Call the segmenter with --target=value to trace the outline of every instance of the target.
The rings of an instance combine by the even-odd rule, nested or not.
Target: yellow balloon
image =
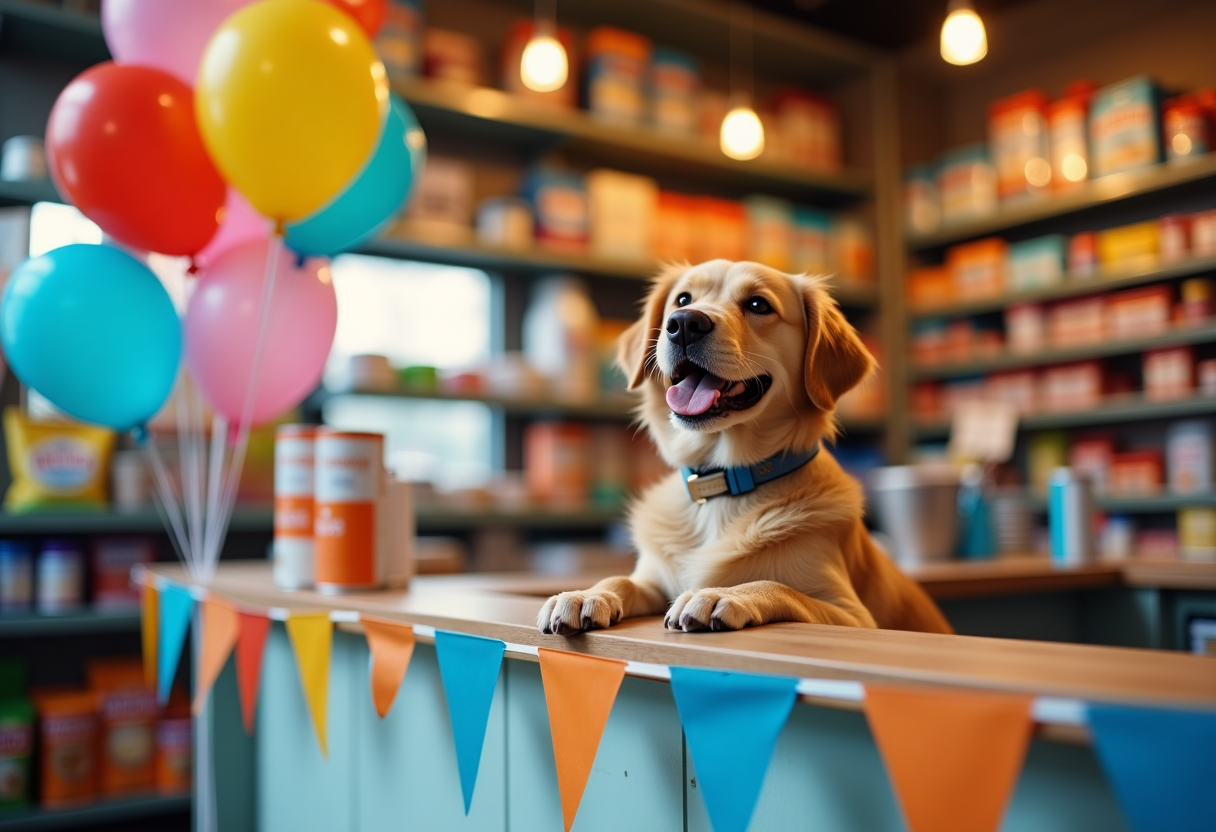
[[[370,42],[353,18],[332,6],[313,0],[264,0],[241,9],[226,19],[212,37],[202,57],[195,92],[196,115],[204,143],[222,175],[263,215],[284,222],[310,215],[329,201],[358,173],[374,150],[389,103],[387,76]]]

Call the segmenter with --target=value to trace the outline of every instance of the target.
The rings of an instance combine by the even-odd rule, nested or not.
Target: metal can
[[[384,584],[384,569],[378,551],[377,509],[384,483],[383,454],[383,435],[373,433],[358,433],[319,428],[315,440],[315,494],[314,533],[316,549],[315,585],[320,592],[330,594],[375,588]]]
[[[24,541],[0,540],[0,613],[23,612],[31,611],[34,599],[34,561],[32,544]]]
[[[84,559],[80,546],[69,541],[53,540],[44,542],[37,561],[37,609],[39,613],[52,614],[75,611],[84,603]]]
[[[1056,566],[1073,566],[1091,561],[1094,556],[1094,519],[1092,483],[1087,475],[1068,467],[1057,467],[1050,475],[1048,487],[1048,524],[1051,559]]]
[[[275,442],[273,571],[275,584],[279,589],[290,590],[312,588],[315,578],[314,506],[314,451],[316,427],[312,425],[283,425],[277,429]]]

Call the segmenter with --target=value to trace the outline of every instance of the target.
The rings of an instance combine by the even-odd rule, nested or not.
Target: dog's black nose
[[[714,325],[712,319],[704,313],[694,309],[679,309],[671,313],[667,321],[666,330],[670,340],[686,348],[693,343],[700,340],[712,330]]]

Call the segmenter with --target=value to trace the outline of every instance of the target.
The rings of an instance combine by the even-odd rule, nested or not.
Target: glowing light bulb
[[[538,33],[527,44],[522,54],[521,63],[521,79],[524,85],[537,92],[551,92],[564,87],[568,77],[568,61],[565,49],[555,37]]]
[[[754,159],[763,152],[765,145],[764,128],[756,113],[749,106],[739,106],[729,111],[723,120],[720,133],[720,145],[723,153],[732,158],[742,160]]]
[[[949,13],[941,30],[940,49],[943,60],[956,65],[967,65],[980,61],[987,53],[987,42],[984,24],[969,2],[952,2]]]

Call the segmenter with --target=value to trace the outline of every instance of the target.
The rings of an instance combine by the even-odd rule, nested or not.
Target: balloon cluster
[[[16,374],[66,414],[122,430],[141,427],[163,406],[173,388],[183,352],[191,375],[214,412],[235,423],[263,423],[298,403],[318,382],[336,329],[336,299],[326,258],[356,247],[377,233],[403,204],[425,158],[425,139],[410,109],[394,95],[370,40],[384,20],[384,0],[103,0],[101,23],[114,60],[92,67],[67,84],[52,109],[45,136],[52,176],[61,194],[126,250],[109,245],[69,245],[28,261],[13,272],[0,307],[0,341]],[[142,251],[191,258],[189,301],[181,319],[164,287],[140,258]]]

